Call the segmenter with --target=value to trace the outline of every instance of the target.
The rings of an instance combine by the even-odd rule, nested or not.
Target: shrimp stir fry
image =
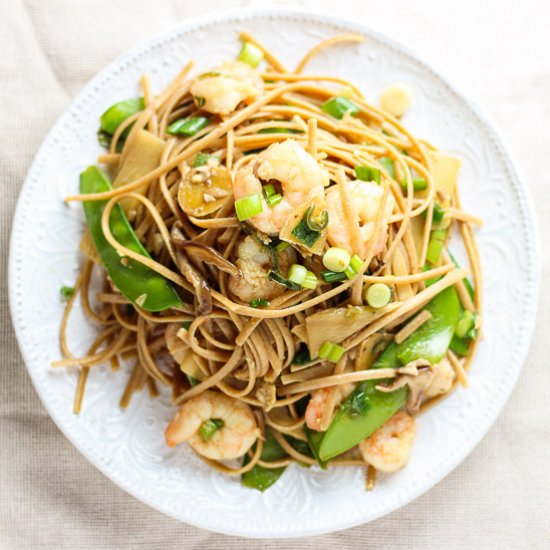
[[[287,221],[292,211],[315,197],[324,199],[324,189],[329,183],[328,171],[324,168],[297,142],[291,138],[282,142],[273,144],[260,154],[254,163],[250,163],[240,169],[236,174],[233,189],[235,200],[255,194],[259,194],[262,198],[263,210],[248,221],[260,231],[269,235],[277,235]],[[282,199],[279,203],[269,208],[263,195],[263,185],[268,183],[280,188]]]
[[[377,470],[387,473],[392,473],[404,467],[408,460],[416,432],[416,422],[414,418],[405,412],[398,412],[387,422],[366,439],[359,444],[359,449],[365,461]]]
[[[329,216],[328,232],[327,236],[329,244],[352,251],[365,258],[369,246],[374,239],[373,255],[382,252],[387,239],[387,221],[391,215],[395,202],[392,195],[388,194],[382,215],[382,221],[379,232],[375,234],[376,221],[379,212],[382,207],[382,201],[384,194],[384,188],[375,183],[360,180],[356,180],[348,183],[348,188],[352,208],[357,218],[362,241],[360,250],[355,251],[344,212],[339,189],[334,187],[327,192],[326,199]]]
[[[242,456],[249,450],[260,435],[260,430],[257,425],[253,412],[247,404],[217,392],[207,390],[183,404],[172,419],[165,431],[166,442],[169,447],[173,447],[183,442],[188,442],[195,451],[208,458],[215,460],[235,459]],[[214,430],[209,430],[209,426],[214,426]]]
[[[239,61],[225,62],[220,66],[200,75],[191,86],[191,94],[197,107],[208,112],[224,116],[234,112],[241,102],[251,101],[263,93],[263,81],[259,73],[247,64]]]
[[[246,236],[241,242],[237,249],[238,258],[235,262],[240,271],[240,276],[231,278],[229,282],[229,290],[244,302],[248,303],[254,299],[263,298],[270,300],[282,294],[286,288],[268,278],[269,271],[277,267],[286,272],[289,266],[296,261],[296,252],[290,247],[279,254],[263,245],[250,236]]]

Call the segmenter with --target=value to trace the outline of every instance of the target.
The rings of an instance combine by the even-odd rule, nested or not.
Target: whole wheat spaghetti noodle
[[[82,202],[88,226],[80,247],[86,259],[62,316],[60,342],[62,358],[52,366],[79,369],[74,408],[76,414],[85,406],[86,380],[99,374],[91,367],[107,363],[130,373],[119,404],[126,409],[135,393],[147,388],[152,398],[167,389],[176,411],[164,434],[169,447],[187,442],[205,463],[229,475],[240,475],[244,485],[265,491],[290,463],[366,467],[368,489],[373,489],[377,471],[394,471],[406,463],[410,444],[416,428],[412,416],[436,403],[460,383],[464,386],[477,344],[481,321],[481,267],[473,230],[483,221],[461,209],[457,177],[460,162],[409,131],[401,119],[365,100],[358,85],[330,75],[304,73],[316,53],[337,43],[340,56],[350,47],[369,49],[360,35],[335,36],[315,46],[292,71],[254,37],[242,32],[243,48],[238,58],[196,75],[191,61],[165,90],[157,91],[148,75],[140,80],[142,95],[114,105],[101,116],[100,138],[107,150],[99,159],[106,173],[92,166],[81,175],[80,193],[65,200]],[[99,331],[85,356],[73,352],[68,330],[70,315],[79,297],[82,310]],[[451,253],[455,225],[467,251],[468,265],[460,268]],[[389,458],[384,447],[387,438],[396,438],[397,450]]]

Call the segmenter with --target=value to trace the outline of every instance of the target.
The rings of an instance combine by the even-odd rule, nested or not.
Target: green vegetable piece
[[[200,380],[197,379],[189,375],[186,375],[186,376],[191,387],[193,387],[200,383]]]
[[[466,337],[470,331],[474,328],[476,319],[475,314],[467,310],[463,312],[462,316],[457,325],[455,331],[455,335],[461,338]]]
[[[303,218],[296,226],[293,230],[292,233],[297,239],[302,244],[309,248],[313,246],[321,236],[322,230],[312,229],[308,223],[315,223],[311,221],[307,222],[312,208],[311,206],[306,212]],[[327,213],[326,220],[328,225],[328,211]],[[324,218],[321,223],[324,223]]]
[[[427,261],[434,265],[438,262],[446,240],[447,234],[446,230],[433,230],[431,234],[426,256]]]
[[[262,492],[272,486],[280,477],[284,471],[286,467],[272,468],[266,468],[256,464],[251,470],[242,474],[241,481],[242,485],[251,488],[256,489]],[[286,452],[282,448],[273,436],[269,428],[266,428],[266,439],[263,445],[261,456],[261,460],[267,462],[271,462],[282,459],[287,456]],[[246,465],[250,460],[247,454],[242,465]]]
[[[395,179],[395,167],[394,162],[391,158],[383,157],[379,159],[379,163],[383,166],[393,179],[394,177]]]
[[[390,301],[392,292],[389,286],[383,283],[375,283],[368,286],[365,292],[365,300],[370,307],[377,309],[381,308],[387,305]]]
[[[201,438],[205,441],[207,441],[211,439],[217,431],[223,427],[225,423],[222,419],[209,419],[204,421],[201,425],[199,429],[199,434]]]
[[[383,393],[374,388],[383,381],[364,381],[359,384],[354,391],[342,405],[320,443],[318,454],[322,461],[327,461],[348,450],[370,435],[405,405],[408,389],[404,387],[390,393]],[[444,290],[432,299],[425,308],[431,313],[432,317],[399,345],[392,342],[371,368],[394,368],[420,358],[436,363],[445,355],[450,343],[461,312],[461,306],[455,289],[451,287]]]
[[[128,118],[144,109],[144,102],[142,97],[141,97],[124,100],[113,105],[102,114],[100,119],[101,129],[108,134],[113,135],[121,124]]]
[[[355,172],[356,176],[359,180],[376,182],[376,183],[380,184],[381,178],[381,171],[377,168],[369,166],[362,166],[360,165],[355,167]]]
[[[466,337],[462,338],[459,337],[455,334],[452,339],[449,348],[452,351],[456,354],[462,356],[467,356],[471,339]]]
[[[326,283],[332,283],[341,281],[346,279],[347,277],[345,272],[336,272],[328,270],[324,270],[320,272],[320,274]]]
[[[237,200],[236,200],[234,205],[238,220],[240,221],[244,221],[262,212],[263,211],[262,198],[260,193],[255,193]]]
[[[342,119],[345,114],[348,113],[353,116],[360,112],[360,108],[347,98],[343,96],[339,96],[331,99],[324,103],[321,107],[324,112],[335,118],[339,120]]]
[[[472,284],[468,278],[463,278],[463,282],[471,298],[474,299],[475,294],[474,289]],[[460,268],[460,266],[456,259],[450,251],[447,251],[452,261],[457,268]]]
[[[248,64],[254,68],[256,68],[263,59],[264,58],[264,54],[262,50],[253,44],[249,42],[244,42],[241,50],[237,58],[237,60]]]
[[[310,448],[314,457],[317,461],[320,467],[325,470],[327,469],[327,461],[321,460],[319,453],[320,446],[324,436],[324,432],[318,432],[310,429],[306,427],[304,427],[305,432],[307,437]]]
[[[61,299],[64,301],[68,301],[69,298],[74,295],[75,289],[74,287],[65,286],[61,286],[60,291]]]
[[[309,352],[306,346],[302,344],[301,348],[298,351],[295,355],[292,361],[292,364],[301,365],[305,365],[311,362],[312,362],[312,360],[309,354]]]
[[[208,125],[210,121],[207,117],[198,116],[196,117],[192,117],[188,119],[180,119],[172,123],[166,130],[168,134],[175,135],[183,135],[189,137],[193,136]]]
[[[261,298],[253,299],[250,302],[250,306],[254,308],[265,307],[269,306],[270,302],[264,298],[262,296]]]
[[[281,194],[274,194],[266,199],[266,202],[269,208],[272,208],[281,202],[283,198]]]
[[[101,227],[101,218],[107,201],[84,201],[83,206],[86,219],[95,246],[112,281],[124,296],[137,305],[148,311],[162,311],[168,308],[181,305],[181,301],[177,293],[169,281],[154,271],[139,262],[126,258],[121,258],[115,249],[106,240]],[[151,257],[135,234],[122,209],[119,205],[115,205],[111,213],[110,224],[111,231],[114,237],[120,244],[133,251],[146,257]],[[96,166],[90,166],[80,176],[80,193],[89,194],[99,193],[111,190],[111,186],[108,180]]]
[[[298,134],[303,133],[303,131],[295,129],[284,127],[272,127],[268,128],[259,129],[258,134],[274,134],[278,133],[291,134]]]
[[[288,242],[284,241],[280,241],[275,247],[275,249],[277,253],[281,253],[289,247],[290,245]]]
[[[270,271],[268,275],[269,279],[270,279],[277,283],[282,285],[291,290],[301,290],[301,286],[287,279],[278,273],[274,271]]]
[[[195,157],[192,166],[197,167],[204,166],[210,162],[216,165],[219,165],[220,161],[218,157],[214,155],[203,153],[198,153]]]
[[[414,191],[421,191],[427,189],[427,183],[424,179],[420,178],[414,178],[412,181]],[[402,186],[405,191],[406,191],[408,187],[407,186],[407,181],[403,179]]]

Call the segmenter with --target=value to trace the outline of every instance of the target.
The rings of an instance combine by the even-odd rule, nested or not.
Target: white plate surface
[[[528,193],[494,129],[469,101],[408,50],[369,28],[332,17],[285,11],[235,11],[189,20],[145,42],[112,63],[85,87],[48,134],[34,161],[20,195],[12,232],[9,273],[12,316],[22,353],[36,389],[54,421],[80,451],[119,486],[151,506],[178,519],[210,530],[252,537],[292,537],[332,531],[371,521],[411,501],[438,482],[465,458],[491,426],[512,391],[526,355],[535,318],[539,277],[535,220]],[[291,466],[277,484],[264,493],[242,488],[238,482],[208,469],[184,447],[171,450],[164,445],[163,429],[172,412],[167,395],[152,401],[145,393],[135,396],[128,411],[120,412],[117,403],[127,375],[99,367],[91,373],[81,416],[71,414],[76,375],[72,370],[52,370],[48,364],[59,357],[58,332],[62,310],[59,298],[59,286],[73,283],[79,262],[78,247],[83,221],[79,204],[64,206],[63,197],[77,191],[79,173],[101,153],[96,138],[99,116],[112,102],[137,95],[139,76],[148,72],[157,91],[166,85],[188,59],[196,59],[201,70],[236,56],[239,30],[251,31],[291,67],[318,41],[342,32],[360,32],[369,38],[361,45],[336,46],[318,56],[307,71],[342,76],[356,83],[373,102],[385,86],[396,81],[409,82],[415,91],[414,105],[405,123],[414,132],[464,160],[460,180],[465,209],[485,219],[485,226],[478,234],[481,255],[485,269],[483,341],[470,374],[471,388],[457,392],[419,419],[420,428],[409,465],[401,472],[381,480],[373,493],[364,492],[363,470],[340,468],[328,472]],[[77,309],[71,324],[71,343],[75,353],[83,353],[95,333]]]

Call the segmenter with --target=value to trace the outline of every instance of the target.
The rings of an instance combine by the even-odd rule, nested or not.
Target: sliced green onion
[[[270,128],[265,128],[261,129],[256,133],[261,134],[275,134],[279,133],[290,134],[298,134],[303,133],[303,131],[291,128],[283,127],[268,127]]]
[[[466,310],[457,324],[455,329],[455,333],[459,338],[463,338],[467,336],[470,331],[475,328],[476,317],[475,314],[467,310]]]
[[[363,268],[363,260],[356,254],[351,257],[350,264],[349,264],[352,269],[357,273]]]
[[[349,279],[353,279],[357,274],[357,272],[350,266],[352,265],[348,265],[344,271],[345,276]]]
[[[128,118],[144,109],[144,99],[141,97],[124,100],[113,105],[102,114],[100,120],[101,128],[110,135],[113,135],[121,124]]]
[[[346,279],[346,274],[343,272],[337,272],[329,270],[324,270],[320,272],[320,274],[326,283],[331,283],[338,282],[343,280]]]
[[[70,297],[72,297],[75,291],[75,287],[63,286],[60,289],[60,294],[63,301],[67,301]]]
[[[427,189],[427,183],[424,179],[420,178],[414,178],[412,181],[414,191],[421,191]],[[406,180],[402,180],[402,186],[405,191],[408,189]]]
[[[238,220],[243,221],[255,216],[263,211],[262,199],[260,193],[255,193],[237,200],[235,202],[235,208]]]
[[[266,299],[262,297],[261,298],[253,299],[250,302],[250,306],[254,308],[265,307],[269,306],[270,302]]]
[[[319,351],[319,358],[331,361],[336,363],[340,360],[345,351],[343,347],[337,344],[327,341],[325,341],[322,345]]]
[[[290,268],[288,273],[287,278],[291,282],[301,286],[305,280],[308,272],[304,266],[297,264],[293,264]]]
[[[395,169],[394,162],[391,158],[383,157],[379,159],[379,163],[383,166],[393,179],[394,177],[395,179]]]
[[[368,166],[355,166],[355,173],[357,178],[364,181],[373,181],[379,184],[381,180],[381,173],[379,169],[374,167]]]
[[[184,135],[189,137],[194,135],[204,128],[209,124],[210,120],[205,117],[199,116],[197,117],[192,117],[188,119],[180,119],[171,124],[166,130],[168,134],[175,135]]]
[[[204,165],[210,164],[219,165],[220,160],[217,156],[209,154],[203,153],[198,153],[195,157],[192,166],[195,167],[206,166]]]
[[[445,210],[437,203],[435,203],[433,209],[432,219],[434,223],[439,223],[442,221],[445,214]]]
[[[276,194],[267,198],[266,201],[267,205],[271,208],[272,208],[281,202],[283,198],[281,194]]]
[[[447,236],[447,232],[443,230],[433,230],[431,234],[426,256],[427,261],[434,265],[438,262]]]
[[[188,331],[192,323],[192,321],[186,321],[182,323],[182,327],[183,329]]]
[[[237,60],[248,64],[254,68],[256,68],[263,59],[264,58],[264,54],[262,50],[253,44],[249,42],[244,42],[240,52],[237,58]]]
[[[289,243],[284,241],[280,241],[275,247],[275,250],[279,253],[281,253],[287,249],[290,245]]]
[[[360,112],[360,108],[347,98],[342,96],[331,99],[324,103],[321,107],[324,112],[335,118],[339,120],[342,119],[345,114],[348,113],[353,116]]]
[[[304,346],[296,353],[292,361],[292,364],[300,365],[304,365],[308,363],[312,362],[308,349]]]
[[[311,219],[308,224],[308,217],[313,210],[313,206],[310,206],[301,221],[295,227],[292,232],[299,242],[307,247],[312,247],[321,235],[321,230],[311,229],[309,223],[315,224]],[[328,224],[328,211],[326,214],[326,221]],[[321,222],[324,223],[325,219]]]
[[[210,440],[216,432],[224,426],[224,421],[221,419],[208,419],[202,423],[199,429],[199,434],[201,438],[205,441]]]
[[[317,218],[313,216],[314,209],[313,205],[308,208],[306,212],[305,219],[306,223],[310,230],[315,231],[322,231],[327,227],[329,219],[328,210],[323,210]]]
[[[311,271],[307,271],[306,277],[302,283],[301,287],[308,289],[315,289],[317,285],[317,279],[316,275],[312,272]]]
[[[389,286],[383,283],[376,283],[371,285],[366,289],[365,294],[365,300],[369,306],[376,309],[381,308],[385,306],[389,303],[391,296],[391,290]]]
[[[274,271],[270,271],[268,275],[269,279],[277,283],[282,285],[291,290],[301,290],[301,286],[285,278],[279,274]]]
[[[276,191],[274,185],[270,184],[268,184],[263,186],[263,192],[266,199],[276,194]]]
[[[330,247],[324,254],[322,260],[323,264],[329,271],[338,273],[342,272],[347,268],[349,264],[351,259],[350,255],[348,251],[342,248],[336,247]]]
[[[186,376],[191,387],[193,387],[199,384],[200,382],[200,380],[189,375],[186,375]]]

